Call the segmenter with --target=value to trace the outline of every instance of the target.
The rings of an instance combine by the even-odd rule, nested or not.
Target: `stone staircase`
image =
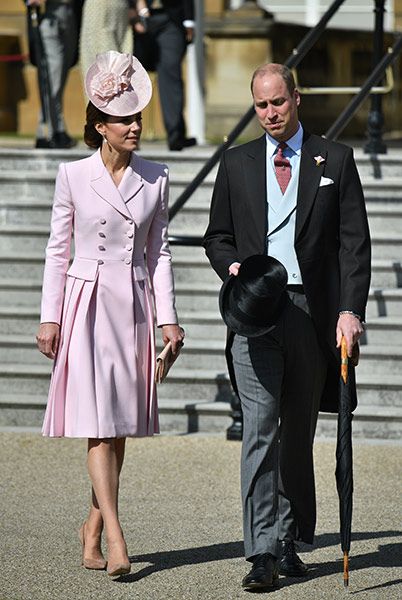
[[[35,335],[38,326],[41,283],[45,245],[47,241],[56,168],[61,161],[74,160],[88,154],[86,149],[65,152],[52,151],[0,149],[1,170],[0,175],[0,428],[40,427],[43,416],[51,367],[51,363],[36,350]],[[367,327],[361,348],[361,361],[357,371],[359,403],[354,420],[354,436],[397,439],[402,431],[402,153],[392,149],[387,156],[369,157],[357,149],[356,157],[365,190],[373,244],[373,274],[368,309]],[[159,399],[162,430],[177,431],[223,431],[231,423],[229,402],[231,393],[227,377],[224,356],[225,330],[218,311],[217,297],[220,282],[210,267],[202,249],[174,246],[173,251],[177,298],[180,320],[186,331],[186,343],[181,356],[169,375],[168,381],[159,387]],[[171,204],[211,153],[213,149],[199,149],[190,152],[168,153],[149,146],[142,151],[142,156],[169,164],[171,176]],[[215,172],[213,172],[172,222],[170,228],[170,234],[200,235],[205,231]],[[336,416],[321,413],[318,426],[318,435],[334,436],[336,429]]]

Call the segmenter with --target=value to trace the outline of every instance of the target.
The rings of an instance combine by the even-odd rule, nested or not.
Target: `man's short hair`
[[[253,95],[253,88],[254,80],[258,77],[275,74],[279,75],[284,81],[290,95],[293,95],[296,86],[292,71],[286,66],[281,64],[275,63],[266,63],[255,70],[252,76],[251,83],[251,92]]]

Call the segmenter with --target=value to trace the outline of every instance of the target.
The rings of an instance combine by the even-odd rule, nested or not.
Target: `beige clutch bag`
[[[156,359],[155,380],[156,383],[162,383],[165,379],[171,367],[175,361],[178,356],[179,351],[174,355],[173,355],[171,342],[169,341],[163,349]]]

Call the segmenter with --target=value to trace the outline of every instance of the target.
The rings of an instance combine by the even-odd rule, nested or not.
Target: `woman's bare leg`
[[[108,550],[108,565],[124,564],[128,563],[127,549],[118,517],[118,500],[119,478],[124,458],[125,438],[118,439],[88,439],[88,471],[91,479],[94,492],[94,500],[90,513],[94,520],[94,524],[99,528],[103,522],[106,534]]]

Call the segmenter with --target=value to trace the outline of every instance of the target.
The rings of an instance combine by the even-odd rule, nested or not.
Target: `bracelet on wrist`
[[[353,316],[359,319],[360,322],[361,320],[361,316],[357,314],[352,311],[348,310],[343,310],[339,312],[339,315],[346,314],[352,315]]]

